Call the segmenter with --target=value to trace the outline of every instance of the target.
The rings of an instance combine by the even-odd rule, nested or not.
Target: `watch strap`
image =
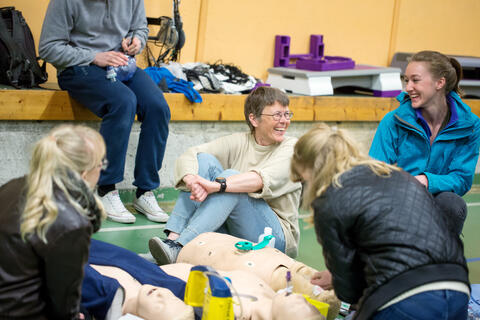
[[[224,178],[216,178],[215,181],[219,183],[220,183],[220,188],[219,193],[224,193],[226,189],[227,185],[226,184],[226,179]]]

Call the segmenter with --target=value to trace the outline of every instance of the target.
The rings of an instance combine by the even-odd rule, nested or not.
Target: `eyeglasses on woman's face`
[[[287,112],[276,112],[272,114],[267,114],[263,113],[260,115],[263,115],[272,116],[275,121],[280,121],[282,117],[283,116],[284,116],[286,120],[290,120],[293,116],[294,115],[293,112],[289,111],[285,111]]]

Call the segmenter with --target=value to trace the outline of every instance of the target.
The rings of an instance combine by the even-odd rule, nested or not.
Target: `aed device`
[[[217,319],[234,320],[233,303],[231,291],[227,279],[218,274],[214,268],[207,266],[199,265],[191,268],[185,290],[184,303],[193,307],[203,307],[202,320],[212,320]]]

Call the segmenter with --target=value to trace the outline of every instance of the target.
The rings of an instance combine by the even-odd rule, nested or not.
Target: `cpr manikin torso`
[[[282,320],[293,319],[287,315],[293,314],[303,319],[324,319],[314,307],[306,302],[304,298],[298,295],[285,296],[284,294],[277,294],[261,279],[253,274],[239,270],[227,272],[219,271],[221,275],[230,278],[234,288],[239,296],[235,298],[234,311],[237,319],[246,320]],[[193,309],[175,296],[167,289],[155,287],[150,285],[142,285],[138,282],[128,273],[117,267],[92,265],[97,271],[106,276],[117,279],[124,290],[125,296],[123,307],[123,313],[129,313],[140,317],[146,320],[180,320],[193,319]],[[192,265],[184,263],[169,264],[161,267],[166,273],[187,281]]]
[[[218,270],[242,270],[256,275],[271,287],[275,291],[286,288],[286,275],[288,270],[290,270],[292,277],[293,292],[306,294],[317,300],[330,304],[329,319],[335,319],[340,307],[340,302],[334,294],[333,290],[328,290],[320,292],[318,287],[313,286],[310,282],[312,275],[318,271],[289,257],[285,254],[276,249],[268,247],[258,250],[243,251],[236,248],[235,243],[245,240],[224,234],[211,232],[201,234],[184,246],[180,252],[177,259],[178,263],[187,263],[195,265],[209,265]]]
[[[120,284],[123,289],[124,295],[124,302],[122,308],[122,314],[129,313],[140,317],[146,320],[190,320],[194,318],[193,313],[193,309],[185,304],[181,300],[174,296],[170,290],[164,288],[156,287],[149,285],[142,285],[128,273],[118,267],[106,266],[92,265],[93,268],[103,275],[109,277],[116,279]]]
[[[306,302],[302,296],[296,295],[285,296],[285,294],[276,294],[267,283],[252,273],[241,270],[235,270],[231,271],[218,271],[224,277],[228,277],[232,282],[234,301],[239,302],[234,304],[234,311],[236,319],[243,320],[265,320],[276,319],[274,320],[292,319],[290,311],[294,310],[296,318],[301,319],[324,319],[312,305]],[[160,266],[167,273],[177,277],[186,280],[192,265],[183,263],[178,263],[174,264]]]

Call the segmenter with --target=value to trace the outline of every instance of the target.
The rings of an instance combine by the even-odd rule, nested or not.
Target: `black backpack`
[[[0,84],[10,85],[18,89],[23,88],[31,88],[47,81],[48,76],[45,69],[45,62],[40,66],[37,60],[35,45],[31,31],[21,13],[13,7],[4,7],[0,9]]]

